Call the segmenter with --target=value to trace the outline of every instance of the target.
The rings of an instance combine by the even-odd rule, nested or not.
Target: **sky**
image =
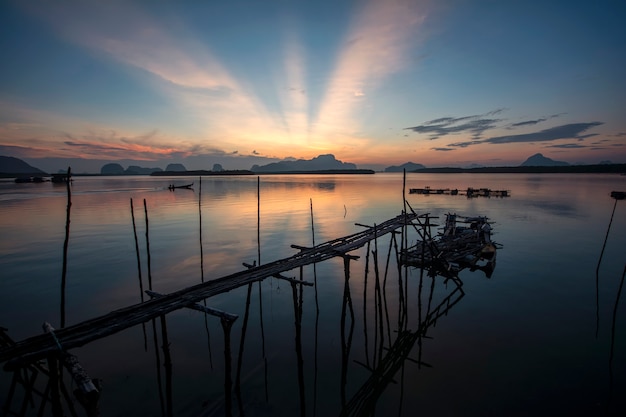
[[[84,172],[99,172],[104,160],[164,168],[167,163],[182,163],[189,169],[211,169],[216,162],[226,169],[243,169],[287,159],[308,159],[332,153],[338,160],[373,170],[414,161],[428,167],[517,166],[536,153],[568,163],[626,163],[626,2],[619,0],[431,0],[228,0],[25,1],[3,0],[0,7],[0,155],[18,157],[52,172],[74,163]]]

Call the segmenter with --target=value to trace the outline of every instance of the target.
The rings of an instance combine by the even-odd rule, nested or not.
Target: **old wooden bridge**
[[[53,338],[49,333],[28,338],[0,349],[0,363],[5,363],[4,370],[13,370],[28,365],[57,351],[61,345],[65,350],[81,346],[182,308],[190,308],[199,301],[287,271],[335,257],[345,257],[350,252],[381,236],[411,224],[421,217],[413,213],[404,213],[378,225],[367,228],[359,232],[323,243],[309,248],[291,245],[300,251],[292,256],[189,287],[134,305],[111,312],[103,316],[91,319],[71,326],[56,330]]]

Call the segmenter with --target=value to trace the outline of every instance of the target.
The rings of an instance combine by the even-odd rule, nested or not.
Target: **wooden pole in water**
[[[162,347],[164,354],[164,361],[166,384],[166,415],[169,417],[173,417],[172,385],[172,363],[170,351],[170,345],[167,331],[166,316],[162,315],[160,318],[162,334]]]
[[[149,241],[149,228],[148,213],[146,199],[143,199],[144,208],[145,216],[146,231],[145,231],[147,250],[147,259],[148,277],[149,289],[152,290],[151,264],[150,244]]]
[[[58,364],[58,359],[56,355],[51,353],[48,357],[49,380],[48,382],[51,396],[50,401],[51,401],[52,413],[53,417],[63,417],[63,413],[61,401],[61,396],[60,387],[61,383],[60,376],[60,370]]]
[[[224,390],[225,392],[225,417],[232,417],[232,368],[231,345],[231,330],[233,321],[222,317],[221,322],[224,333],[224,350],[225,372]],[[243,414],[240,409],[241,416]]]
[[[626,264],[623,272],[620,282],[614,306],[612,318],[611,337],[610,351],[609,358],[609,394],[608,405],[610,405],[612,399],[613,383],[613,359],[614,355],[615,335],[615,328],[617,317],[618,307],[626,275]]]
[[[341,381],[340,398],[342,408],[345,408],[346,402],[347,368],[351,349],[351,345],[354,328],[354,313],[351,299],[349,282],[350,274],[350,262],[351,258],[348,254],[343,256],[344,264],[344,288],[340,326],[340,333],[342,350]],[[349,331],[346,339],[345,328],[347,308],[349,308],[351,319]]]
[[[67,196],[66,221],[65,230],[65,236],[63,250],[62,278],[61,283],[61,299],[60,324],[61,328],[65,327],[65,291],[66,285],[67,263],[67,255],[69,240],[70,225],[71,199],[71,167],[68,167],[66,180]]]
[[[203,253],[202,228],[202,209],[201,205],[202,189],[202,175],[199,178],[199,198],[198,202],[199,216],[199,235],[200,257],[201,282],[204,283]],[[211,342],[211,340],[207,314],[205,312],[204,316],[204,320],[205,328],[207,336],[207,343],[209,355],[209,361],[212,370],[213,368]],[[203,304],[206,308],[206,299],[203,299]]]
[[[157,369],[158,385],[160,402],[162,413],[169,409],[171,401],[166,401],[164,406],[164,402],[161,378],[160,361],[160,356],[158,346],[158,339],[156,325],[156,319],[153,317],[152,322],[153,334],[155,346],[155,350]],[[151,257],[149,239],[149,225],[147,205],[146,199],[143,200],[146,230],[145,229],[146,242],[147,258],[148,280],[149,290],[152,290],[151,263]],[[163,327],[163,315],[162,318],[162,329]],[[167,363],[167,358],[163,360]],[[164,340],[163,345],[167,342]],[[166,333],[162,336],[165,337]]]
[[[301,300],[299,301],[295,282],[291,282],[293,305],[294,309],[295,329],[295,345],[297,364],[298,381],[300,405],[300,415],[305,417],[306,411],[304,381],[303,358],[302,352],[301,329],[301,321],[302,309]]]
[[[369,342],[368,336],[367,313],[367,289],[369,270],[370,248],[370,242],[367,242],[364,274],[363,293],[363,304],[364,340],[365,349],[366,363],[367,367],[370,367]]]
[[[245,341],[250,308],[250,304],[252,287],[253,283],[252,282],[248,284],[247,289],[246,305],[245,310],[242,326],[239,349],[237,364],[237,367],[235,383],[235,392],[237,396],[240,412],[243,416],[243,402],[241,396],[241,372],[243,357]]]
[[[604,252],[608,238],[617,204],[618,199],[616,199],[614,205],[605,237],[605,238],[600,255],[596,269],[596,283],[595,281],[596,287],[596,338],[598,337],[600,320],[599,313],[599,271]]]
[[[133,229],[135,245],[137,259],[138,275],[141,302],[144,303],[144,294],[142,276],[141,271],[141,267],[140,254],[137,235],[136,228],[134,212],[133,200],[131,197],[130,202],[131,214]],[[142,323],[142,328],[144,339],[144,351],[148,351],[148,346],[146,330],[145,323]]]
[[[313,415],[316,416],[317,408],[317,390],[318,368],[318,341],[319,319],[319,313],[318,290],[317,285],[316,262],[313,263],[314,287],[314,294],[316,309],[315,327],[314,346],[314,379],[313,402]],[[314,219],[312,198],[310,198],[310,212],[311,220],[312,242],[312,246],[315,247],[315,236]]]
[[[203,254],[202,228],[202,209],[201,205],[202,189],[202,175],[199,178],[199,192],[198,199],[199,221],[199,235],[200,257],[201,281],[204,282]]]
[[[144,302],[144,292],[143,287],[141,267],[140,254],[137,235],[136,228],[135,218],[134,213],[133,200],[134,199],[130,198],[130,202],[131,214],[133,229],[135,245],[137,261],[138,276],[140,291],[141,302]]]
[[[263,310],[262,287],[262,281],[258,281],[259,313],[261,336],[262,346],[262,356],[264,363],[265,398],[267,403],[269,399],[267,371],[267,360],[265,346],[265,338],[264,329]],[[257,255],[258,265],[261,266],[261,254],[260,231],[260,176],[257,176]]]

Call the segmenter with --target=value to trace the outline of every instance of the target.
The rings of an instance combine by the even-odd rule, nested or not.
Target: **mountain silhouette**
[[[556,161],[549,158],[545,157],[540,153],[536,153],[538,154],[533,155],[521,164],[521,166],[567,166],[571,164],[561,161]]]
[[[407,173],[408,172],[414,171],[418,169],[424,169],[425,167],[424,165],[411,162],[407,162],[399,166],[390,166],[384,169],[384,172],[403,172],[405,169]]]
[[[351,163],[345,163],[335,159],[335,155],[330,154],[320,155],[309,160],[302,159],[293,161],[281,161],[262,166],[254,165],[250,170],[256,173],[283,172],[315,171],[334,170],[353,170],[357,169],[356,165]]]
[[[0,156],[0,174],[10,175],[14,174],[27,175],[46,175],[47,173],[41,170],[30,165],[24,161],[20,159],[13,157],[4,156]]]

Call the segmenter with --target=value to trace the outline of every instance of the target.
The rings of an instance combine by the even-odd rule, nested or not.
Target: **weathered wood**
[[[187,306],[187,308],[206,313],[223,319],[229,321],[235,321],[239,316],[235,314],[230,313],[217,309],[211,307],[205,306],[198,304],[194,304]],[[161,298],[165,296],[165,295],[153,291],[147,290],[144,292],[152,298]]]
[[[275,274],[271,276],[278,279],[286,280],[285,281],[292,283],[300,284],[308,286],[314,286],[314,284],[310,282],[297,280],[293,278],[287,277],[279,273]],[[242,263],[245,267],[249,268],[253,268],[257,265],[255,264],[252,265],[244,262]],[[293,244],[292,247],[294,246]]]
[[[418,216],[414,214],[402,214],[380,224],[374,229],[369,229],[320,244],[308,250],[301,251],[295,255],[246,270],[237,272],[217,279],[194,285],[152,300],[126,307],[92,319],[58,330],[55,335],[66,349],[71,349],[105,337],[179,309],[187,307],[199,301],[240,287],[298,267],[340,256],[365,245],[368,241],[388,233],[403,226]],[[45,357],[49,353],[58,348],[48,335],[39,335],[17,342],[14,346],[0,348],[0,363],[5,363],[4,370],[13,370]]]

